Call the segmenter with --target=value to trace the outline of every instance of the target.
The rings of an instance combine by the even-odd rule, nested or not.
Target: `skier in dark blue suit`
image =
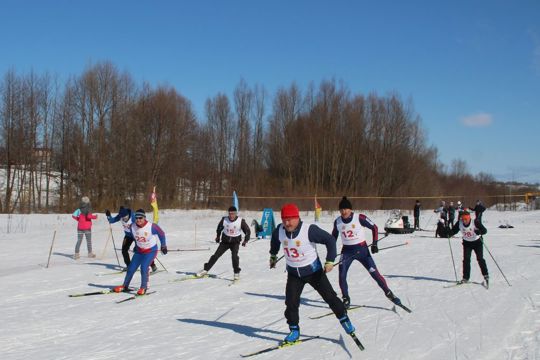
[[[347,278],[348,270],[354,260],[359,261],[370,274],[384,292],[388,299],[398,305],[402,304],[400,299],[396,297],[388,287],[385,279],[379,272],[367,246],[364,228],[370,229],[372,233],[373,242],[371,246],[371,253],[378,253],[378,228],[370,219],[363,214],[356,215],[352,211],[352,205],[349,199],[344,196],[339,204],[340,215],[334,222],[332,234],[336,240],[340,235],[343,245],[341,255],[341,262],[339,266],[339,282],[343,298],[343,302],[346,308],[350,308],[350,299],[348,289]]]

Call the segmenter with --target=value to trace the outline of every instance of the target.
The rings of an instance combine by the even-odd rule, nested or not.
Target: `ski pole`
[[[114,249],[117,261],[119,267],[122,268],[122,266],[120,264],[118,256],[116,249],[116,247],[112,230],[112,227],[110,223],[109,222],[109,227],[112,241],[113,245],[113,249]]]
[[[483,237],[482,240],[481,239],[483,245],[486,249],[494,262],[501,273],[505,280],[508,284],[510,287],[511,285],[500,267],[497,262],[494,258],[489,249],[483,240]]]
[[[206,251],[211,249],[209,248],[193,248],[189,249],[168,249],[168,252],[175,252],[192,251]]]
[[[46,267],[47,269],[49,266],[50,260],[53,248],[53,247],[55,240],[56,233],[56,229],[55,228],[53,235],[52,243],[51,244]]]
[[[433,217],[435,213],[432,213],[427,222],[425,224],[427,229],[427,225],[430,225],[428,224],[432,221],[431,220]]]
[[[157,256],[155,258],[163,268],[166,272],[168,272],[167,268],[163,265],[163,263],[159,260]]]
[[[103,259],[105,255],[106,250],[108,246],[109,240],[110,242],[111,232],[109,232],[106,243],[101,254],[100,259]]]
[[[388,249],[402,246],[407,245],[410,243],[407,241],[401,244],[394,245],[382,248],[377,249],[380,251]]]
[[[454,271],[455,275],[456,282],[458,282],[458,279],[456,269],[455,263],[453,255],[452,247],[451,246],[450,237],[447,235],[448,242],[450,250],[453,266]]]
[[[389,236],[389,233],[385,233],[386,235],[378,239],[378,241],[379,241]]]

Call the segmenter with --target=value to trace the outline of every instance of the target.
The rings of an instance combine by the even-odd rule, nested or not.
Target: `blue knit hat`
[[[119,214],[120,218],[123,218],[130,215],[130,210],[125,208],[124,206],[120,206],[119,210]]]
[[[135,213],[135,217],[142,217],[146,218],[146,214],[144,209],[138,209]]]

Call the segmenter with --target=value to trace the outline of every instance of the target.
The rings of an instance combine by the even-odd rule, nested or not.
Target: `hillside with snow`
[[[282,260],[273,271],[268,268],[269,239],[252,241],[240,250],[241,280],[230,287],[233,272],[229,253],[225,253],[210,272],[219,277],[182,281],[174,281],[201,269],[218,245],[213,241],[217,224],[224,211],[161,210],[160,225],[166,233],[169,250],[203,249],[199,251],[171,251],[165,256],[160,254],[158,266],[163,270],[150,277],[150,295],[121,303],[130,294],[111,294],[72,298],[67,295],[106,289],[122,283],[123,274],[113,274],[119,268],[112,242],[120,249],[123,233],[119,224],[112,224],[112,234],[103,214],[95,221],[93,232],[94,259],[87,258],[85,241],[81,247],[81,260],[72,260],[76,238],[76,222],[68,215],[0,215],[0,275],[3,292],[0,298],[0,344],[3,359],[237,359],[242,355],[276,344],[289,332],[283,315],[286,276]],[[429,230],[406,235],[391,235],[380,241],[379,248],[409,243],[382,251],[372,256],[393,291],[414,312],[410,313],[394,308],[363,267],[357,262],[352,265],[348,276],[352,305],[364,305],[348,313],[366,350],[360,351],[333,316],[311,319],[328,312],[328,307],[308,284],[304,290],[300,310],[301,336],[320,336],[315,340],[253,357],[261,359],[528,359],[540,359],[540,211],[500,212],[489,210],[484,214],[484,223],[488,230],[484,240],[511,286],[506,281],[490,255],[484,251],[492,281],[489,290],[476,284],[450,287],[456,279],[451,253],[454,258],[457,276],[461,278],[462,247],[460,238],[444,239],[434,238],[435,219],[427,209],[422,215],[421,226]],[[330,232],[336,213],[324,212],[319,226]],[[378,211],[367,213],[382,230],[389,213]],[[473,254],[471,280],[478,282],[483,280]],[[261,217],[260,212],[240,212],[248,223]],[[336,269],[328,274],[334,288],[340,296]],[[49,267],[45,267],[54,235],[54,242]],[[130,285],[138,287],[141,276],[137,273]],[[311,221],[314,214],[301,212],[305,221]],[[499,224],[511,224],[514,228],[500,229]],[[319,246],[320,257],[324,259],[325,249]]]

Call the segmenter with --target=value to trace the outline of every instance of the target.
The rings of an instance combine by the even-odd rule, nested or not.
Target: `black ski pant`
[[[474,241],[463,241],[463,279],[469,280],[471,267],[470,266],[471,255],[472,251],[474,251],[483,276],[488,275],[488,271],[485,259],[483,257],[483,244],[481,239]]]
[[[449,217],[448,225],[449,229],[453,229],[454,221],[454,217]]]
[[[210,258],[208,262],[204,264],[204,270],[209,271],[217,261],[227,250],[231,250],[231,256],[234,273],[240,273],[241,269],[239,266],[239,257],[238,255],[240,243],[241,242],[235,241],[228,243],[222,241],[219,245],[214,254]]]
[[[300,277],[288,273],[286,288],[286,309],[284,314],[289,325],[299,325],[299,312],[300,298],[305,284],[309,284],[320,294],[323,299],[330,307],[338,319],[343,318],[346,314],[346,310],[342,302],[337,296],[328,279],[325,272],[322,269],[308,276]]]
[[[420,219],[419,216],[415,216],[414,219],[414,229],[420,229],[419,224]]]
[[[127,267],[129,267],[131,260],[129,254],[129,249],[134,241],[135,240],[133,237],[129,236],[125,236],[122,243],[122,250],[121,250],[124,261]]]

